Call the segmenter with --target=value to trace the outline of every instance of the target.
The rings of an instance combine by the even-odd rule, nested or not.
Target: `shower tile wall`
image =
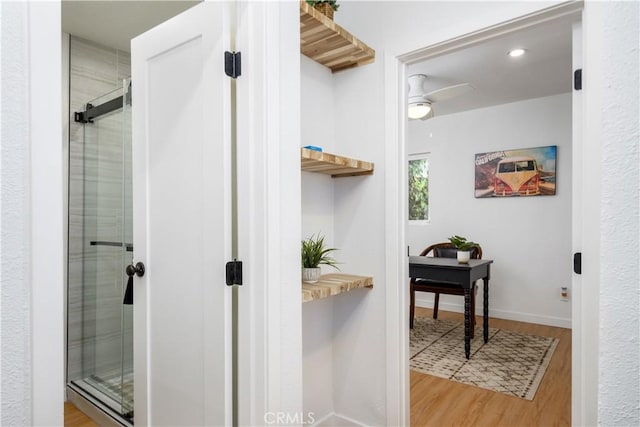
[[[90,246],[90,240],[120,240],[113,237],[122,234],[122,197],[121,184],[122,152],[122,120],[108,118],[100,119],[100,145],[90,143],[90,139],[97,135],[87,133],[89,140],[85,147],[83,125],[73,121],[73,112],[84,110],[85,104],[91,100],[122,87],[124,79],[130,77],[130,54],[126,52],[102,46],[79,38],[70,37],[69,73],[70,77],[69,218],[69,228],[68,359],[68,378],[74,380],[83,378],[91,374],[121,369],[122,344],[121,317],[123,269],[117,248]],[[100,179],[85,179],[86,170],[96,172],[87,174]],[[131,335],[131,325],[129,321],[126,332]],[[126,205],[130,219],[130,204]]]

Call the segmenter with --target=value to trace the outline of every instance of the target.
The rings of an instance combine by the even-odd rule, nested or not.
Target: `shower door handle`
[[[134,276],[142,277],[145,272],[145,265],[141,262],[134,264],[136,265],[131,264],[126,267],[126,273],[129,277],[128,279],[124,297],[123,304],[128,305],[133,305],[133,280]]]
[[[143,263],[139,262],[135,264],[136,265],[131,264],[126,267],[126,274],[130,277],[134,277],[132,276],[136,275],[140,277],[144,276],[145,271],[145,267]]]

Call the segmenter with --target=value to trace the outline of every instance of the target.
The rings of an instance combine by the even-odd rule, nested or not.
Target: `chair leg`
[[[414,322],[415,302],[415,290],[413,284],[411,284],[410,287],[410,329],[414,329]]]
[[[433,315],[433,319],[437,319],[439,303],[439,293],[435,293],[434,300]]]

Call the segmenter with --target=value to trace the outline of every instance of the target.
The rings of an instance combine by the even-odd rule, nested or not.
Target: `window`
[[[534,171],[536,170],[535,166],[535,162],[532,160],[528,160],[530,161],[521,161],[516,163],[516,170],[519,171]]]
[[[521,160],[519,161],[501,161],[498,166],[498,173],[509,173],[525,171],[536,171],[536,165],[534,160]]]
[[[408,159],[408,198],[409,213],[408,217],[409,221],[429,222],[429,154],[419,154],[417,155],[410,155]]]

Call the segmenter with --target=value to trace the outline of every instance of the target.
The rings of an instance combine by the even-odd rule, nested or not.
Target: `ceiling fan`
[[[426,93],[424,86],[428,76],[421,74],[416,74],[408,77],[409,88],[408,99],[408,115],[410,119],[420,119],[425,120],[434,116],[433,105],[435,103],[458,96],[475,89],[471,84],[466,83],[450,86]]]

